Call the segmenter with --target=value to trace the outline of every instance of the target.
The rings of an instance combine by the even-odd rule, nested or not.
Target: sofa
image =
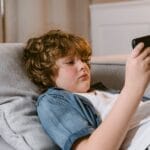
[[[23,49],[25,45],[24,43],[1,43],[0,46],[0,149],[5,150],[42,150],[59,149],[53,142],[46,134],[41,125],[37,115],[36,108],[36,99],[39,93],[37,88],[28,78],[25,71],[24,72],[24,67],[21,60],[22,56]],[[115,55],[113,56],[92,56],[91,67],[92,79],[92,83],[101,82],[108,88],[118,90],[122,88],[124,81],[124,72],[126,59],[127,55]]]

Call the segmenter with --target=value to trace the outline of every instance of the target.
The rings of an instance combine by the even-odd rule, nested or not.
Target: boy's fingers
[[[150,57],[150,47],[145,48],[144,50],[140,56],[140,58],[144,60],[145,58]]]
[[[140,54],[144,47],[144,43],[142,42],[140,42],[132,51],[131,55],[132,57],[136,57]]]

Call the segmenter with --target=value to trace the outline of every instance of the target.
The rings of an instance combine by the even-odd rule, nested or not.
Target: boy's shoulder
[[[55,102],[55,104],[60,103],[67,103],[75,106],[77,102],[78,104],[80,103],[88,105],[92,106],[91,105],[91,104],[89,100],[85,97],[69,91],[59,88],[55,87],[51,87],[49,88],[48,89],[48,90],[39,96],[37,101],[39,102],[43,100],[47,100],[52,103],[54,104]]]
[[[44,93],[42,94],[55,95],[63,95],[68,96],[66,95],[74,94],[72,92],[65,90],[61,88],[55,87],[52,87],[48,88],[48,90]]]
[[[51,87],[46,90],[48,91],[46,91],[40,95],[39,94],[38,101],[39,101],[48,99],[49,101],[57,103],[55,102],[59,101],[57,102],[63,101],[71,103],[70,102],[70,98],[71,100],[75,99],[74,95],[73,93],[63,89],[55,87]]]
[[[40,95],[38,96],[41,97],[48,95],[46,96],[50,95],[48,96],[56,96],[56,95],[60,96],[63,95],[61,96],[66,95],[72,94],[72,93],[63,89],[56,87],[49,87],[47,90]]]

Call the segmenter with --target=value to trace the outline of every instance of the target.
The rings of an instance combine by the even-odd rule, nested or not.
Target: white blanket
[[[123,150],[145,150],[150,144],[150,101],[146,101],[148,102],[141,102],[136,112],[131,120],[129,127],[129,129],[125,139],[120,149]],[[114,103],[118,96],[118,94],[113,94],[105,92],[96,91],[92,93],[77,93],[83,96],[87,97],[94,106],[99,113],[102,119],[103,120],[110,111],[113,106]]]
[[[138,109],[132,119],[130,125],[129,129],[130,128],[127,134],[124,142],[122,146],[122,149],[125,150],[142,150],[146,149],[147,146],[150,145],[150,101],[146,101],[148,102],[141,103]]]

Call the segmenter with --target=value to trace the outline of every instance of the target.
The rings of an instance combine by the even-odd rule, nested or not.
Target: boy
[[[90,72],[90,66],[89,66],[91,54],[91,48],[87,41],[80,37],[70,33],[66,33],[60,30],[52,30],[40,37],[30,39],[24,51],[24,60],[27,72],[32,81],[37,84],[42,92],[38,99],[37,105],[37,109],[40,120],[44,128],[47,133],[61,149],[66,150],[73,149],[82,150],[115,150],[120,148],[129,129],[134,128],[134,125],[130,124],[131,119],[138,106],[146,88],[150,80],[150,48],[143,49],[145,44],[140,43],[132,52],[127,61],[126,68],[126,73],[124,86],[120,94],[113,94],[96,90],[90,88],[91,77]],[[145,143],[145,148],[150,144],[148,140],[148,143]],[[126,148],[126,143],[122,148]]]

